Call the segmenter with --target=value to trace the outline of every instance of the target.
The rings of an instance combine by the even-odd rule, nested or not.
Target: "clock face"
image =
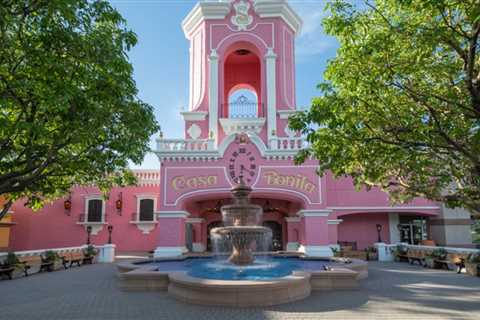
[[[256,156],[252,152],[248,150],[245,145],[241,145],[236,147],[227,159],[228,161],[228,173],[231,179],[236,183],[240,183],[240,177],[242,177],[244,182],[248,184],[252,183],[253,179],[257,172]]]

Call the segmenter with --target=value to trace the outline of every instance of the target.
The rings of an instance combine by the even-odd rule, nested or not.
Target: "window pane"
[[[140,209],[139,220],[142,221],[153,221],[154,219],[154,201],[151,199],[144,199],[140,201]]]
[[[87,221],[90,222],[102,222],[102,207],[103,201],[98,199],[93,199],[95,200],[89,200],[88,203],[88,217]]]

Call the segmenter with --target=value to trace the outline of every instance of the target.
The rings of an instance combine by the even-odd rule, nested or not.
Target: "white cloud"
[[[322,20],[327,14],[324,10],[326,1],[320,0],[290,0],[289,2],[293,8],[303,20],[303,26],[302,31],[296,42],[296,52],[298,57],[305,57],[315,55],[319,55],[326,52],[326,51],[337,47],[337,43],[335,39],[326,35],[321,24]]]

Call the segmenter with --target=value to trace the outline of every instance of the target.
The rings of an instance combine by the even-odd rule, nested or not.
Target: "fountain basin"
[[[368,276],[367,262],[353,259],[347,263],[333,259],[329,261],[290,256],[269,258],[272,263],[267,269],[271,273],[246,272],[239,275],[224,270],[230,268],[237,270],[261,270],[264,262],[261,258],[256,260],[255,264],[247,267],[227,266],[219,271],[215,269],[216,264],[227,263],[210,258],[189,258],[153,260],[149,261],[122,263],[117,264],[119,272],[120,288],[126,291],[167,291],[173,296],[180,300],[192,303],[228,306],[267,306],[295,301],[307,297],[312,290],[340,290],[357,288],[359,280]],[[211,263],[214,265],[201,270],[201,265],[207,265]],[[320,266],[329,266],[326,271]]]

